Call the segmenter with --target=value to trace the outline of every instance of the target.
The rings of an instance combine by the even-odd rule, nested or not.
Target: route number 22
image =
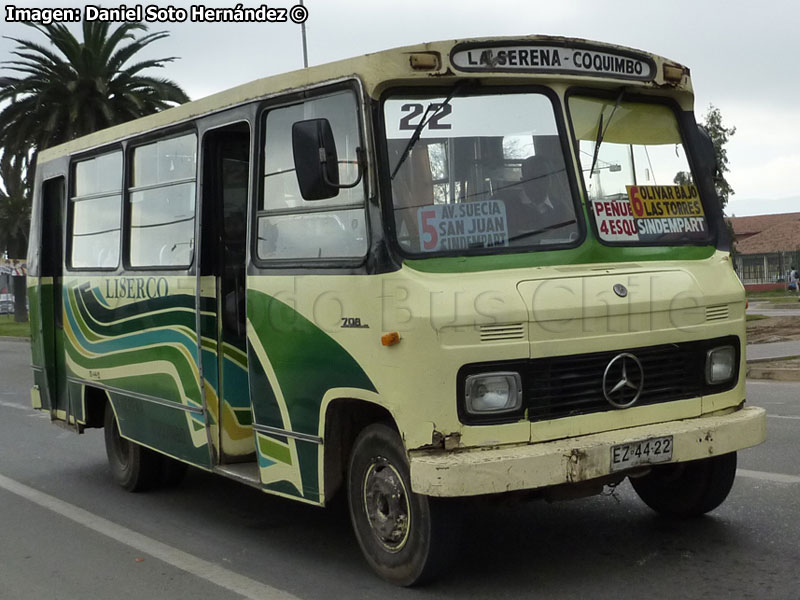
[[[424,115],[425,111],[425,107],[420,103],[408,103],[401,106],[401,111],[409,113],[401,118],[399,128],[401,130],[415,130],[421,120],[414,123],[411,121]],[[427,128],[431,130],[448,130],[452,128],[452,124],[440,122],[452,113],[452,106],[448,105],[432,104],[428,113],[435,113],[438,109],[439,113],[428,119]]]

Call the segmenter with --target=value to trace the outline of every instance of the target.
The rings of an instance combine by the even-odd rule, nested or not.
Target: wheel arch
[[[109,396],[106,390],[85,384],[82,395],[83,407],[83,421],[82,426],[84,429],[93,428],[103,428],[105,413],[110,402]]]
[[[375,400],[349,394],[329,399],[324,407],[323,421],[320,425],[320,431],[323,441],[323,455],[320,478],[323,488],[323,503],[329,503],[341,488],[346,480],[346,474],[349,457],[356,438],[365,427],[374,423],[384,423],[402,435],[394,415],[387,407]]]

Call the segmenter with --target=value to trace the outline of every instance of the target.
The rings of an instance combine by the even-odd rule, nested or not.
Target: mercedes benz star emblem
[[[642,365],[637,357],[629,353],[621,353],[613,358],[608,364],[604,373],[602,382],[604,398],[615,408],[627,408],[636,403],[640,396],[644,385],[644,374]]]
[[[622,284],[618,283],[613,286],[613,290],[620,298],[624,298],[627,296],[628,292],[627,288]]]

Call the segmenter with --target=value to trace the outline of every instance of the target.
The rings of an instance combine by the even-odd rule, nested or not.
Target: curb
[[[747,361],[746,378],[779,381],[786,381],[793,382],[800,381],[800,368],[795,367],[789,368],[780,367],[780,364],[786,361],[800,358],[797,356],[784,356],[780,357],[751,359]],[[772,363],[772,366],[766,366],[766,363]],[[778,366],[774,366],[776,362]]]
[[[787,360],[800,359],[800,355],[793,355],[789,356],[784,356],[770,357],[747,359],[747,365],[759,364],[757,363],[773,362]]]
[[[776,368],[757,367],[748,367],[746,377],[750,379],[761,379],[779,381],[800,382],[800,369]]]
[[[4,336],[0,336],[0,342],[7,342],[22,343],[26,343],[24,342],[30,343],[31,339],[27,337],[16,337]]]

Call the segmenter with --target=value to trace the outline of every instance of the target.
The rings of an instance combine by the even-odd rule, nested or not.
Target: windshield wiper
[[[391,181],[395,178],[400,168],[407,158],[413,147],[419,139],[424,129],[450,102],[457,91],[464,87],[468,80],[462,80],[455,84],[451,91],[444,101],[439,104],[429,103],[419,123],[413,132],[400,158],[391,175]]]
[[[520,239],[536,235],[547,232],[553,230],[562,228],[577,223],[576,219],[572,219],[558,223],[536,230],[525,232],[509,238],[508,240],[509,242],[516,241]]]
[[[600,116],[597,128],[597,134],[589,178],[592,178],[599,154],[599,150],[607,130],[610,125],[616,111],[620,104],[626,90],[621,89],[613,109],[604,128],[603,127],[603,111],[601,108]]]

